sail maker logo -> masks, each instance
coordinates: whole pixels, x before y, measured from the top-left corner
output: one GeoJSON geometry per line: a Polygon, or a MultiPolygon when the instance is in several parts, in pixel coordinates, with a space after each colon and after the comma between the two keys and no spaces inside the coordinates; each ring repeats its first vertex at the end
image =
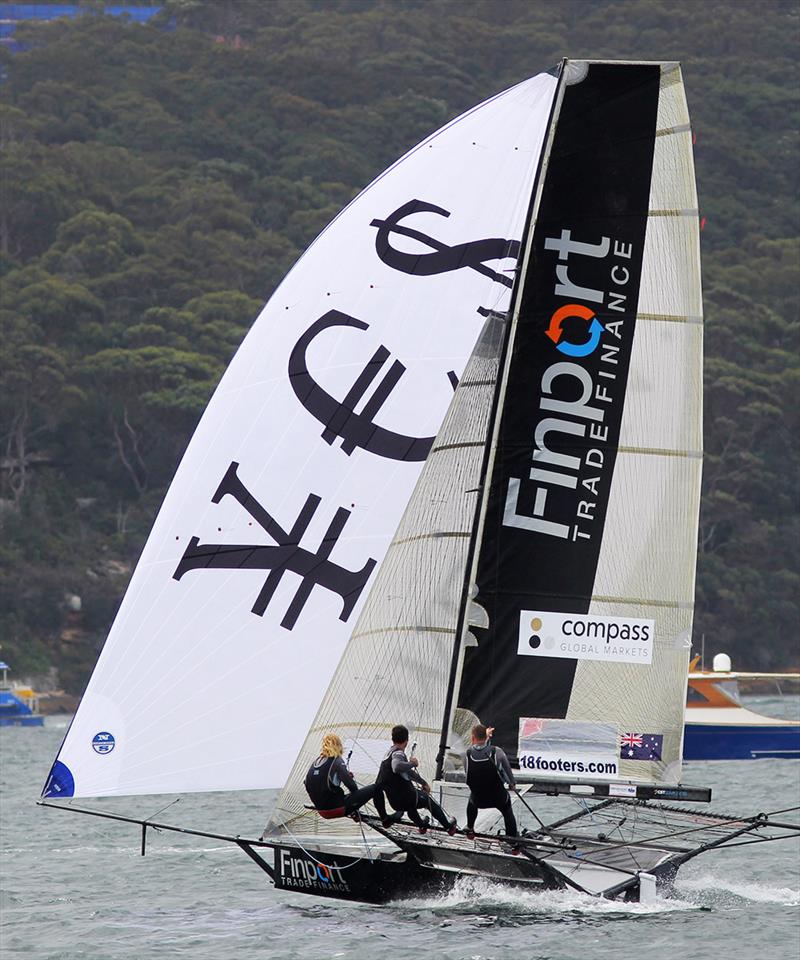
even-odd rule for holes
{"type": "Polygon", "coordinates": [[[625,313],[636,305],[627,303],[635,285],[634,244],[604,236],[595,242],[573,240],[570,229],[562,229],[560,237],[545,237],[543,250],[557,253],[553,294],[555,306],[544,333],[557,355],[542,374],[539,395],[540,414],[532,432],[534,440],[528,478],[509,478],[502,524],[562,539],[592,540],[594,522],[602,515],[609,488],[625,382],[630,336],[625,341],[625,313]],[[611,317],[601,322],[594,309],[600,304],[611,317]],[[532,492],[525,489],[529,480],[536,484],[532,492]],[[602,284],[601,288],[581,284],[602,284]]]}
{"type": "Polygon", "coordinates": [[[655,624],[654,620],[552,612],[521,610],[519,620],[518,655],[569,659],[651,664],[655,624]]]}

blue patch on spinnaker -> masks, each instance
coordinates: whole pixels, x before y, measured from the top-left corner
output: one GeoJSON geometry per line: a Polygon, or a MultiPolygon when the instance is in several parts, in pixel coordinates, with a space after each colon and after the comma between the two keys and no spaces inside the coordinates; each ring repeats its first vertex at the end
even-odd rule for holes
{"type": "Polygon", "coordinates": [[[42,795],[45,798],[59,798],[72,797],[74,794],[74,779],[72,774],[68,767],[62,762],[58,760],[53,765],[42,795]]]}

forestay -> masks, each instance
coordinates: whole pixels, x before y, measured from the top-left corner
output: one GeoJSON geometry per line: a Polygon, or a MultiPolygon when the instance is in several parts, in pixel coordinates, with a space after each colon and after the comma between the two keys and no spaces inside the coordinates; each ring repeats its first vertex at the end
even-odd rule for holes
{"type": "Polygon", "coordinates": [[[555,77],[541,74],[465,113],[420,144],[366,188],[319,237],[273,295],[238,350],[195,432],[157,518],[91,680],[44,789],[47,796],[95,796],[273,787],[284,783],[397,526],[488,312],[507,310],[523,224],[556,84],[555,77]]]}

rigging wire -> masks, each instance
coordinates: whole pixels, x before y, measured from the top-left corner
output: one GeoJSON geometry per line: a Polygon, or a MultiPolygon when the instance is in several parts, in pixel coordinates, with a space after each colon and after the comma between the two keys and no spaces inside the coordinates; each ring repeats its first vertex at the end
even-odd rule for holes
{"type": "Polygon", "coordinates": [[[768,812],[763,815],[767,817],[771,817],[781,813],[792,812],[800,811],[800,805],[768,812]]]}

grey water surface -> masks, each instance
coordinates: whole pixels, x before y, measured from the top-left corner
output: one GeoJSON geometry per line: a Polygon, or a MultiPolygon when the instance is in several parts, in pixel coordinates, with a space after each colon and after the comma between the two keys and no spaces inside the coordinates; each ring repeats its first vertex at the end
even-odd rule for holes
{"type": "MultiPolygon", "coordinates": [[[[0,830],[2,842],[2,887],[0,945],[1,960],[172,960],[358,958],[473,960],[578,960],[712,956],[732,960],[797,960],[800,955],[800,842],[771,843],[708,854],[682,868],[674,895],[647,906],[598,900],[570,892],[529,894],[482,882],[466,884],[439,898],[424,898],[376,907],[275,891],[264,874],[235,846],[207,839],[149,832],[147,857],[140,857],[138,827],[36,806],[35,801],[70,718],[51,717],[42,729],[0,729],[0,830]]],[[[741,815],[800,805],[800,761],[762,760],[688,764],[683,782],[714,787],[713,809],[741,815]]],[[[160,816],[165,822],[251,837],[259,835],[277,792],[186,796],[160,816]]],[[[153,815],[174,797],[145,797],[76,803],[136,816],[153,815]]],[[[797,713],[800,701],[797,697],[778,700],[750,699],[747,706],[776,715],[797,713]]],[[[534,802],[545,815],[547,799],[534,802]]]]}

